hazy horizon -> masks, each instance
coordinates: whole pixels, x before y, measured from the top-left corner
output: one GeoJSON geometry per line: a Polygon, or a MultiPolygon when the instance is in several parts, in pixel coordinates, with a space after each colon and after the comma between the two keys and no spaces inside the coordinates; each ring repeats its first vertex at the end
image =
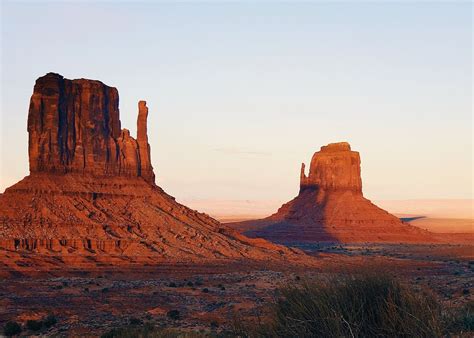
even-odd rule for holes
{"type": "Polygon", "coordinates": [[[147,100],[149,108],[149,140],[158,184],[179,200],[240,200],[287,201],[297,195],[301,162],[308,164],[313,153],[329,142],[347,141],[361,154],[364,195],[372,200],[433,199],[472,199],[472,3],[344,3],[283,4],[257,3],[197,4],[143,3],[137,4],[87,3],[16,3],[7,1],[1,3],[2,59],[0,133],[0,192],[28,174],[28,153],[26,125],[29,102],[35,80],[48,72],[57,72],[68,78],[95,78],[119,90],[122,126],[135,135],[138,99],[147,100]]]}

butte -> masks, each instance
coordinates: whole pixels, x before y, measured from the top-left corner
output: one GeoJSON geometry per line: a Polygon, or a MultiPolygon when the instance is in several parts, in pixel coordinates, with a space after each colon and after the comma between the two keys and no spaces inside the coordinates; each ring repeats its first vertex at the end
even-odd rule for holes
{"type": "Polygon", "coordinates": [[[359,153],[351,150],[350,144],[343,142],[326,145],[313,155],[310,166],[308,176],[306,176],[304,162],[301,168],[299,193],[297,197],[283,205],[276,213],[264,219],[228,224],[251,237],[258,237],[285,244],[325,242],[358,243],[366,242],[375,243],[404,243],[437,242],[434,234],[403,222],[397,217],[378,207],[363,196],[359,153]]]}
{"type": "Polygon", "coordinates": [[[148,108],[145,101],[138,102],[137,139],[133,138],[128,130],[121,128],[118,90],[99,81],[85,79],[69,80],[54,72],[37,79],[29,106],[28,121],[30,174],[0,195],[0,256],[4,271],[8,270],[93,269],[102,266],[115,266],[130,265],[141,266],[177,262],[189,264],[216,261],[299,261],[303,255],[300,251],[273,244],[261,239],[250,239],[210,217],[181,205],[155,184],[155,175],[151,162],[147,131],[148,108]]]}

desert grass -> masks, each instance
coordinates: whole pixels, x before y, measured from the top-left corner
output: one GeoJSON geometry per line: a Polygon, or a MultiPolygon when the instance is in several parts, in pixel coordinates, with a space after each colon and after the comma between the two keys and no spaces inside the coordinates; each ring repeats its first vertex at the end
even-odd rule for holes
{"type": "Polygon", "coordinates": [[[277,296],[269,308],[268,315],[256,322],[244,322],[237,317],[230,330],[224,329],[219,332],[191,332],[178,329],[166,329],[147,324],[134,325],[112,330],[101,336],[105,338],[152,337],[181,337],[185,338],[206,337],[351,337],[471,337],[474,330],[474,303],[468,303],[463,307],[455,309],[444,308],[431,293],[415,290],[392,275],[385,273],[363,270],[344,274],[338,274],[316,281],[309,281],[299,278],[292,284],[282,286],[278,291],[277,296]]]}
{"type": "Polygon", "coordinates": [[[465,308],[454,311],[448,311],[441,306],[431,294],[415,291],[388,274],[363,272],[359,274],[341,275],[315,282],[304,282],[280,288],[279,296],[271,307],[269,318],[264,322],[249,324],[238,323],[234,327],[234,335],[244,337],[441,337],[453,334],[460,336],[473,329],[472,324],[473,319],[472,312],[473,306],[468,306],[470,313],[465,308]]]}

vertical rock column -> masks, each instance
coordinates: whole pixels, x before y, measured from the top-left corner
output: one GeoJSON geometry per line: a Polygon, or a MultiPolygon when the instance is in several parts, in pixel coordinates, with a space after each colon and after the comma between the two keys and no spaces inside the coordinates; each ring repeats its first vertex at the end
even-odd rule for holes
{"type": "Polygon", "coordinates": [[[150,146],[148,142],[147,130],[147,126],[148,108],[146,105],[146,101],[138,101],[138,109],[139,109],[137,121],[137,139],[139,154],[139,175],[151,183],[154,183],[155,178],[153,170],[151,163],[150,146]]]}

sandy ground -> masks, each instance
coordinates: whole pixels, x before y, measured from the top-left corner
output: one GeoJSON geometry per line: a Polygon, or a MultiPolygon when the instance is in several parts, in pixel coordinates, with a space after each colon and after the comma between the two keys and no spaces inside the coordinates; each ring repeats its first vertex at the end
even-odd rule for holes
{"type": "MultiPolygon", "coordinates": [[[[423,199],[389,200],[380,200],[369,198],[372,202],[391,213],[423,215],[435,218],[447,218],[474,219],[474,199],[423,199]]],[[[231,215],[239,217],[248,217],[248,216],[260,218],[265,217],[275,212],[284,203],[291,199],[290,195],[287,200],[226,200],[204,199],[183,199],[178,201],[193,208],[210,214],[216,217],[227,217],[231,215]]]]}
{"type": "MultiPolygon", "coordinates": [[[[395,214],[396,216],[409,223],[420,228],[436,233],[446,233],[455,234],[474,233],[474,219],[443,218],[432,218],[421,215],[407,214],[395,214]]],[[[217,219],[223,223],[230,223],[258,219],[258,216],[244,215],[241,216],[237,215],[227,215],[217,219]]]]}
{"type": "MultiPolygon", "coordinates": [[[[468,219],[446,218],[436,218],[420,216],[407,216],[409,218],[413,218],[409,223],[420,228],[428,230],[432,232],[439,233],[474,233],[474,219],[468,219]]],[[[402,218],[407,217],[406,215],[396,215],[402,218]]]]}
{"type": "MultiPolygon", "coordinates": [[[[408,222],[414,225],[427,230],[438,233],[474,233],[474,200],[470,199],[427,199],[425,200],[378,200],[372,201],[377,205],[401,218],[409,218],[408,222]]],[[[243,221],[264,218],[274,213],[281,205],[285,201],[273,200],[264,201],[262,200],[235,200],[231,201],[213,200],[203,200],[192,199],[183,201],[188,205],[193,208],[207,213],[224,223],[238,222],[243,221]]]]}
{"type": "Polygon", "coordinates": [[[474,247],[457,245],[306,245],[301,247],[319,263],[309,269],[292,266],[250,268],[246,266],[230,266],[218,269],[193,267],[150,267],[146,270],[135,270],[132,275],[124,271],[105,271],[91,275],[86,272],[81,274],[64,276],[57,274],[32,277],[22,276],[0,279],[0,326],[11,319],[24,324],[29,319],[39,319],[48,314],[54,314],[58,319],[58,324],[40,333],[47,335],[80,335],[97,336],[113,328],[127,325],[132,318],[162,327],[195,331],[216,332],[229,329],[236,320],[243,321],[265,315],[280,286],[366,269],[390,272],[415,289],[430,289],[445,305],[456,307],[473,300],[474,270],[474,247]],[[166,315],[171,310],[178,310],[181,316],[180,320],[173,320],[166,315]]]}
{"type": "Polygon", "coordinates": [[[431,218],[454,219],[474,219],[474,199],[419,199],[417,200],[375,200],[373,202],[382,208],[394,214],[407,214],[422,215],[431,218]]]}

